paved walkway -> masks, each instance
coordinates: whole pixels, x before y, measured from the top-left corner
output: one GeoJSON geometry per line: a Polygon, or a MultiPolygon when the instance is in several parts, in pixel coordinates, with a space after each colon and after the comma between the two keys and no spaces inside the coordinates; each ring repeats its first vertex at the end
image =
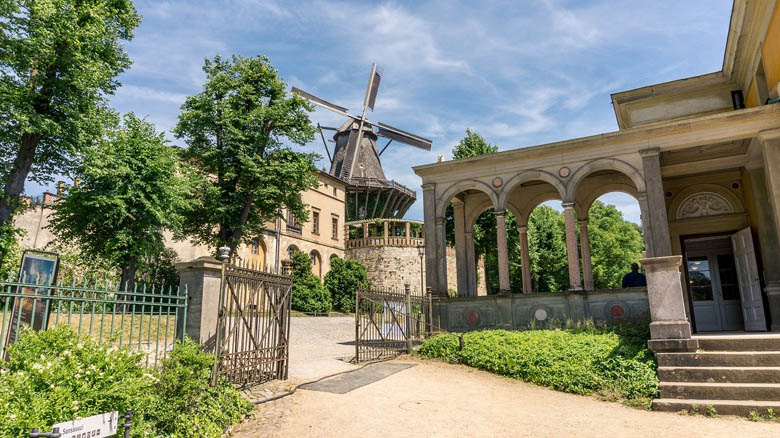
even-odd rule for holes
{"type": "MultiPolygon", "coordinates": [[[[256,417],[237,428],[234,436],[239,438],[260,437],[360,437],[367,436],[552,437],[570,436],[585,437],[779,437],[780,423],[754,423],[734,417],[711,418],[639,410],[582,396],[563,393],[461,366],[404,357],[392,363],[408,362],[415,365],[344,394],[300,389],[294,395],[259,406],[256,417]]],[[[348,328],[354,330],[348,318],[309,319],[292,322],[293,347],[296,337],[311,331],[304,342],[291,349],[291,382],[270,384],[272,393],[291,383],[300,383],[319,372],[323,375],[353,366],[332,358],[351,355],[355,346],[341,344],[340,338],[347,335],[348,328]]]]}

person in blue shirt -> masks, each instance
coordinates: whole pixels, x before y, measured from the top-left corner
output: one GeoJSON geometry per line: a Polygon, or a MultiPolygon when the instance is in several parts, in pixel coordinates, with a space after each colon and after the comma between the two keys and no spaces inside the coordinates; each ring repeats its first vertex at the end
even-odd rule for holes
{"type": "Polygon", "coordinates": [[[647,286],[646,278],[644,274],[639,273],[639,265],[636,263],[631,263],[631,272],[625,275],[622,280],[622,288],[635,287],[640,287],[647,286]]]}

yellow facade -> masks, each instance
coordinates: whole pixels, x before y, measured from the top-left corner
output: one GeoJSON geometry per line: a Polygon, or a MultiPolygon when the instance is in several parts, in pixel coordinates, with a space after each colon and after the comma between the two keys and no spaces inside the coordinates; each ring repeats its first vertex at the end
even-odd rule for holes
{"type": "Polygon", "coordinates": [[[767,83],[769,90],[776,89],[780,80],[780,6],[776,5],[762,49],[762,55],[767,83]]]}

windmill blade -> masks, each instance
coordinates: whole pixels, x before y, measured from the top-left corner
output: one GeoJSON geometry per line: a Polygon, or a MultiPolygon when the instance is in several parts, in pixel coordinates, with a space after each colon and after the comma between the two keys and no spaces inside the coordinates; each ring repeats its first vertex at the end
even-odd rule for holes
{"type": "Polygon", "coordinates": [[[374,109],[375,103],[378,90],[383,72],[383,69],[374,63],[371,71],[364,101],[364,107],[369,108],[372,112],[374,109]]]}
{"type": "Polygon", "coordinates": [[[314,104],[348,117],[357,118],[347,113],[348,109],[331,103],[306,92],[295,87],[292,87],[291,93],[299,96],[305,99],[314,104]]]}
{"type": "Polygon", "coordinates": [[[431,150],[432,144],[431,140],[418,136],[382,123],[375,124],[378,130],[377,134],[395,141],[426,150],[431,150]]]}

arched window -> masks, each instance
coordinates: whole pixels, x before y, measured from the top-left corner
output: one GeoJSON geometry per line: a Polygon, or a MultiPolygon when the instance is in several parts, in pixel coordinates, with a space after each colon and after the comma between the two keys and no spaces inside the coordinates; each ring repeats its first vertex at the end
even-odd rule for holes
{"type": "Polygon", "coordinates": [[[309,254],[312,264],[312,272],[319,277],[323,276],[322,275],[322,262],[320,254],[316,250],[312,250],[309,254]]]}
{"type": "Polygon", "coordinates": [[[292,260],[294,252],[299,251],[299,249],[294,245],[290,245],[288,248],[287,252],[288,256],[288,259],[292,260]]]}

